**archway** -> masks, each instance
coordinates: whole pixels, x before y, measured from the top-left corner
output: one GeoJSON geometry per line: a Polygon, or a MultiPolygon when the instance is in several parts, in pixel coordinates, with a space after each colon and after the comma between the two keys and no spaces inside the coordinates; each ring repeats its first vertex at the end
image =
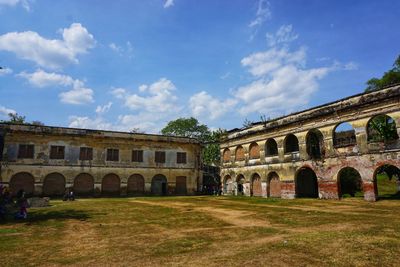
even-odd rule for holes
{"type": "Polygon", "coordinates": [[[278,155],[278,147],[276,142],[273,138],[269,138],[271,139],[268,139],[265,145],[265,155],[268,156],[274,156],[278,155]]]}
{"type": "Polygon", "coordinates": [[[231,177],[228,175],[227,174],[224,178],[224,185],[223,183],[224,189],[224,193],[227,194],[232,194],[233,189],[233,185],[231,177]]]}
{"type": "Polygon", "coordinates": [[[393,165],[386,164],[386,165],[381,166],[376,169],[374,175],[374,181],[378,198],[383,199],[400,199],[400,169],[393,165]]]}
{"type": "Polygon", "coordinates": [[[164,175],[158,174],[154,176],[151,183],[151,193],[154,195],[162,196],[167,195],[168,191],[168,184],[167,179],[164,175]]]}
{"type": "Polygon", "coordinates": [[[389,116],[384,114],[382,115],[377,115],[370,119],[367,125],[367,129],[368,141],[371,142],[388,142],[393,141],[399,139],[399,137],[397,133],[397,129],[395,121],[389,116]]]}
{"type": "Polygon", "coordinates": [[[74,183],[73,188],[75,194],[79,196],[84,196],[93,195],[94,191],[94,177],[89,174],[85,173],[81,173],[74,179],[74,183]]]}
{"type": "Polygon", "coordinates": [[[299,150],[299,145],[297,137],[293,134],[290,134],[286,136],[285,140],[284,144],[285,143],[284,149],[285,153],[298,152],[299,150]]]}
{"type": "Polygon", "coordinates": [[[349,167],[345,167],[339,171],[337,178],[338,180],[339,197],[362,197],[363,195],[363,186],[362,179],[359,173],[356,169],[349,167]]]}
{"type": "Polygon", "coordinates": [[[230,162],[231,158],[231,153],[229,149],[227,148],[226,148],[223,153],[223,162],[230,162]]]}
{"type": "Polygon", "coordinates": [[[25,172],[21,172],[12,176],[10,180],[9,185],[11,192],[11,193],[14,197],[21,189],[25,191],[26,196],[32,196],[34,192],[34,177],[29,173],[25,172]]]}
{"type": "Polygon", "coordinates": [[[254,174],[253,174],[252,178],[251,191],[251,195],[254,196],[262,196],[262,188],[261,177],[256,173],[254,174]]]}
{"type": "Polygon", "coordinates": [[[251,143],[251,144],[249,148],[249,158],[252,159],[256,159],[260,158],[260,152],[259,145],[255,142],[251,143]]]}
{"type": "Polygon", "coordinates": [[[268,174],[267,181],[267,196],[270,197],[274,197],[278,198],[281,197],[281,186],[279,177],[277,173],[276,172],[272,172],[268,174]]]}
{"type": "Polygon", "coordinates": [[[245,160],[245,152],[243,147],[242,146],[238,146],[236,149],[235,154],[235,161],[241,161],[245,160]]]}
{"type": "Polygon", "coordinates": [[[144,189],[145,183],[144,178],[142,175],[138,174],[133,174],[128,178],[127,187],[127,191],[128,195],[140,195],[144,194],[145,188],[144,189]]]}
{"type": "Polygon", "coordinates": [[[355,131],[351,124],[347,122],[344,122],[339,124],[335,127],[333,137],[333,141],[334,147],[340,147],[353,146],[357,144],[356,139],[355,131]]]}
{"type": "Polygon", "coordinates": [[[245,177],[241,174],[240,173],[237,177],[236,182],[237,180],[237,194],[240,195],[244,195],[244,191],[245,177]]]}
{"type": "Polygon", "coordinates": [[[306,147],[308,155],[313,159],[319,159],[323,157],[324,155],[324,141],[322,133],[317,129],[312,129],[307,133],[306,140],[306,147]]]}
{"type": "Polygon", "coordinates": [[[65,178],[62,174],[58,173],[49,173],[45,178],[43,184],[43,195],[46,196],[62,196],[65,192],[65,178]]]}
{"type": "Polygon", "coordinates": [[[310,168],[306,167],[301,167],[298,171],[295,178],[295,185],[296,197],[301,198],[317,198],[318,196],[318,182],[317,177],[314,171],[310,168]]]}
{"type": "Polygon", "coordinates": [[[108,174],[102,178],[102,195],[109,196],[119,196],[120,194],[120,179],[118,175],[111,173],[112,174],[108,174]]]}

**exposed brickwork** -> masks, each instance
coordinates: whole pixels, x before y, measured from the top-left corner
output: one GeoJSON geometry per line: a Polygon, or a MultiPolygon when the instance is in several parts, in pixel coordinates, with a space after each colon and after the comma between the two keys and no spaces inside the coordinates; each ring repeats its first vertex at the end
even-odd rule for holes
{"type": "Polygon", "coordinates": [[[240,146],[236,149],[235,156],[235,160],[237,161],[241,161],[245,160],[245,152],[242,146],[240,146]]]}
{"type": "Polygon", "coordinates": [[[262,196],[262,186],[261,179],[259,175],[255,174],[253,177],[252,184],[252,195],[255,196],[262,196]]]}
{"type": "Polygon", "coordinates": [[[256,159],[260,158],[260,149],[258,144],[256,143],[252,143],[250,146],[249,151],[249,155],[250,159],[256,159]]]}
{"type": "Polygon", "coordinates": [[[338,199],[338,185],[336,181],[331,180],[325,181],[327,180],[319,180],[318,182],[318,186],[319,194],[320,198],[325,199],[338,199]]]}

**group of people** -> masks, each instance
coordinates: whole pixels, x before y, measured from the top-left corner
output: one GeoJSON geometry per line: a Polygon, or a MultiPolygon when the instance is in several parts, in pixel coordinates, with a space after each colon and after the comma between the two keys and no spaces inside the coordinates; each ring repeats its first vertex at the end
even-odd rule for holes
{"type": "Polygon", "coordinates": [[[27,210],[28,206],[28,202],[25,193],[26,192],[22,189],[19,190],[16,195],[16,199],[15,203],[14,200],[12,196],[12,193],[9,188],[0,184],[0,220],[5,220],[7,215],[11,213],[14,213],[14,218],[17,219],[26,219],[28,215],[27,210]]]}
{"type": "Polygon", "coordinates": [[[220,185],[204,185],[203,187],[202,194],[209,195],[215,195],[217,196],[222,194],[222,189],[220,185]]]}

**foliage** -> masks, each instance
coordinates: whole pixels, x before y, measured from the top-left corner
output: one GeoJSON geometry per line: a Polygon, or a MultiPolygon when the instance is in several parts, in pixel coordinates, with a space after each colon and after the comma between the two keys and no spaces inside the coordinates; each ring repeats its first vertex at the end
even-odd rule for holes
{"type": "Polygon", "coordinates": [[[386,72],[384,74],[380,79],[376,78],[371,78],[371,79],[367,81],[367,88],[364,90],[367,92],[378,90],[390,85],[397,84],[395,83],[400,83],[400,54],[395,61],[393,65],[393,68],[386,72]]]}
{"type": "Polygon", "coordinates": [[[370,141],[385,141],[394,140],[398,138],[397,132],[396,125],[392,118],[386,115],[380,115],[375,117],[369,122],[368,129],[368,137],[370,141]]]}
{"type": "Polygon", "coordinates": [[[44,123],[40,121],[36,120],[32,121],[33,122],[28,122],[26,121],[26,117],[21,115],[18,115],[18,113],[8,113],[9,120],[1,120],[0,122],[3,123],[21,124],[35,125],[38,126],[44,126],[44,123]]]}
{"type": "Polygon", "coordinates": [[[253,124],[254,123],[246,118],[245,119],[243,123],[243,127],[247,128],[252,126],[253,124]]]}
{"type": "Polygon", "coordinates": [[[198,140],[205,145],[202,154],[204,164],[213,165],[220,165],[220,153],[219,140],[225,131],[221,129],[214,131],[210,130],[207,125],[200,124],[198,120],[192,117],[188,118],[179,118],[175,120],[169,122],[160,132],[165,135],[177,136],[181,136],[194,138],[198,140]]]}
{"type": "Polygon", "coordinates": [[[130,133],[134,133],[141,134],[146,133],[144,131],[137,127],[136,127],[132,129],[131,128],[130,133]]]}

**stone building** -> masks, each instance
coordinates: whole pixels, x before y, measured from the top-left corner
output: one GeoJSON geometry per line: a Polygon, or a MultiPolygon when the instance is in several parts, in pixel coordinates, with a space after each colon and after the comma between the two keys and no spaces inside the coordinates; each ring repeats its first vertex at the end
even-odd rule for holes
{"type": "Polygon", "coordinates": [[[298,197],[340,198],[344,190],[343,186],[345,174],[350,172],[359,177],[359,182],[365,199],[372,201],[377,199],[379,189],[375,178],[384,168],[394,170],[395,176],[398,180],[400,164],[400,84],[378,91],[360,94],[276,119],[254,123],[249,127],[229,131],[221,144],[221,157],[222,161],[221,174],[225,194],[239,194],[269,197],[293,198],[298,197]],[[375,126],[378,119],[389,128],[391,134],[383,138],[379,133],[380,129],[375,126]]]}
{"type": "Polygon", "coordinates": [[[23,188],[29,195],[50,196],[63,195],[65,188],[73,188],[76,195],[113,196],[138,195],[193,195],[201,184],[201,146],[197,140],[189,138],[107,131],[40,126],[28,125],[0,124],[0,144],[2,144],[1,175],[0,181],[4,184],[9,186],[14,193],[23,188]]]}

